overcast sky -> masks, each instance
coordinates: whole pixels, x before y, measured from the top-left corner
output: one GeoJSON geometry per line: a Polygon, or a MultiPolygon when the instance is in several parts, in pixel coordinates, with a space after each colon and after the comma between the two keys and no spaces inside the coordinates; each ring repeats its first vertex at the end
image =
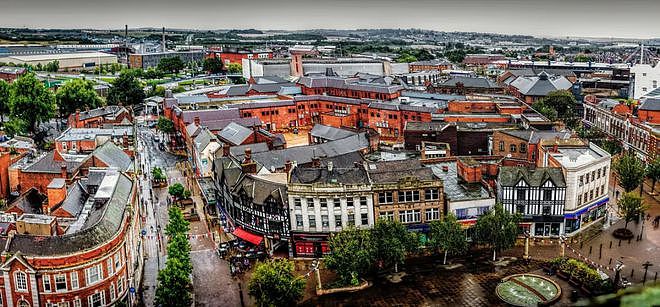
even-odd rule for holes
{"type": "Polygon", "coordinates": [[[420,28],[447,31],[474,31],[561,37],[572,36],[646,38],[660,37],[660,0],[287,0],[102,0],[0,0],[0,27],[90,28],[117,29],[127,24],[131,27],[160,27],[206,29],[250,28],[291,30],[325,28],[349,29],[364,28],[420,28]]]}

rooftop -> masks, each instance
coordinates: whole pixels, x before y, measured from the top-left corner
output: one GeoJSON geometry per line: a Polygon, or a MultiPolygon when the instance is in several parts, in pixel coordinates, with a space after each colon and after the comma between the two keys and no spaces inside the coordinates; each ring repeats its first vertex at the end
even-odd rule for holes
{"type": "Polygon", "coordinates": [[[50,61],[54,60],[77,59],[91,59],[106,58],[111,57],[116,59],[118,57],[116,55],[100,52],[82,52],[80,53],[59,53],[49,54],[27,55],[16,55],[8,57],[10,59],[14,59],[22,61],[50,61]]]}
{"type": "Polygon", "coordinates": [[[569,168],[577,168],[585,166],[604,158],[610,158],[609,154],[596,146],[590,143],[589,147],[558,147],[558,152],[550,154],[555,160],[563,166],[569,168]]]}
{"type": "Polygon", "coordinates": [[[469,184],[460,182],[457,173],[456,161],[451,161],[428,165],[436,176],[443,180],[444,190],[449,201],[456,201],[475,200],[492,198],[484,187],[480,184],[469,184]],[[447,171],[442,170],[446,165],[447,171]]]}

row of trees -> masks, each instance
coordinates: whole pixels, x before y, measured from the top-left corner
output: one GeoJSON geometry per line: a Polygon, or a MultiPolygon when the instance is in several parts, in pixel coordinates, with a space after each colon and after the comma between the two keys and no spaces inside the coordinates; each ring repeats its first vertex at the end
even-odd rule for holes
{"type": "Polygon", "coordinates": [[[181,211],[177,206],[172,206],[168,209],[169,221],[165,229],[165,233],[169,238],[167,246],[167,260],[165,268],[158,273],[158,284],[155,301],[157,306],[175,306],[187,307],[191,305],[192,301],[192,297],[191,293],[192,287],[191,283],[192,265],[190,254],[191,247],[187,237],[189,230],[189,222],[185,220],[181,211]]]}
{"type": "MultiPolygon", "coordinates": [[[[397,221],[386,220],[380,219],[372,229],[359,229],[351,227],[332,235],[328,243],[332,253],[325,257],[325,266],[337,273],[343,284],[355,285],[359,283],[359,278],[375,269],[394,266],[394,270],[398,272],[398,264],[403,263],[407,256],[419,251],[423,244],[418,234],[407,230],[406,226],[397,221]]],[[[493,209],[479,217],[474,229],[474,239],[477,244],[487,246],[492,249],[494,261],[497,253],[514,246],[518,231],[519,215],[508,212],[498,203],[493,209]]],[[[457,255],[465,253],[469,248],[465,232],[454,215],[450,213],[441,221],[435,221],[431,223],[427,247],[435,251],[443,251],[445,263],[448,254],[457,255]]]]}
{"type": "Polygon", "coordinates": [[[10,135],[19,134],[26,132],[36,133],[40,124],[49,120],[55,115],[57,108],[55,95],[45,87],[43,83],[37,79],[33,73],[27,73],[16,80],[11,84],[7,84],[4,80],[0,80],[0,117],[4,120],[4,115],[9,115],[10,120],[4,124],[6,133],[10,135]]]}

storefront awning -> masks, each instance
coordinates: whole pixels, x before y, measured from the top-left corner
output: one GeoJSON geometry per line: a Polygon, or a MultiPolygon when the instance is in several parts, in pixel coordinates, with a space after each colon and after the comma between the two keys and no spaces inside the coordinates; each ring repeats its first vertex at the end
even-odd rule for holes
{"type": "Polygon", "coordinates": [[[241,228],[236,228],[233,233],[236,236],[255,245],[259,245],[262,241],[263,237],[249,232],[244,230],[241,228]]]}

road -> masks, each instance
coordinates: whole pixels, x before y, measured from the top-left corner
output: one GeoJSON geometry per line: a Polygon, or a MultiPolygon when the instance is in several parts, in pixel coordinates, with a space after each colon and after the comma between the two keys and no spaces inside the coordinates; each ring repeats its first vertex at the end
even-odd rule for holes
{"type": "MultiPolygon", "coordinates": [[[[184,184],[194,182],[185,178],[177,167],[177,162],[182,162],[179,158],[160,150],[154,140],[156,134],[153,130],[141,127],[138,131],[138,150],[141,154],[140,166],[147,177],[141,177],[141,188],[147,203],[146,229],[148,233],[145,240],[147,255],[143,283],[143,291],[142,296],[146,306],[153,306],[157,281],[157,272],[165,266],[166,256],[166,239],[158,229],[164,230],[167,221],[167,188],[152,189],[149,180],[152,167],[160,167],[167,175],[169,184],[178,182],[184,184]]],[[[190,226],[191,258],[193,265],[193,279],[195,302],[195,306],[241,306],[238,285],[230,275],[228,263],[217,256],[214,243],[208,229],[204,214],[200,214],[202,220],[191,222],[190,226]]],[[[198,212],[204,212],[201,198],[197,195],[192,195],[198,212]]]]}

